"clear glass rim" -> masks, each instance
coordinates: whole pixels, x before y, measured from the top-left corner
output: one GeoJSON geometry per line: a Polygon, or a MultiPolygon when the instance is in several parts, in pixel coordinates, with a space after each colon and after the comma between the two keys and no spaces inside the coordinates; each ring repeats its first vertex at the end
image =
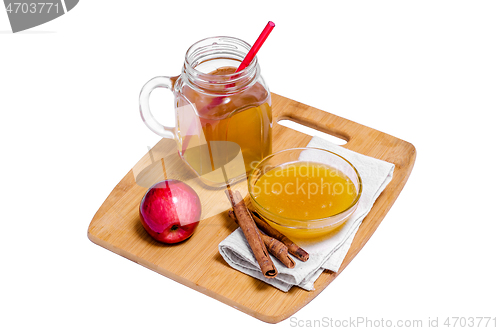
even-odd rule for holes
{"type": "MultiPolygon", "coordinates": [[[[354,165],[345,158],[338,154],[325,149],[313,147],[300,147],[296,148],[291,148],[282,150],[274,153],[266,157],[259,162],[256,167],[253,168],[250,174],[248,181],[248,192],[253,202],[263,210],[274,217],[298,223],[303,223],[307,222],[320,223],[323,221],[326,221],[333,217],[340,215],[348,211],[358,204],[360,198],[362,193],[363,187],[362,181],[358,171],[354,165]],[[334,155],[342,159],[350,165],[355,172],[359,183],[359,187],[357,195],[353,202],[345,209],[339,212],[326,217],[308,220],[300,220],[293,218],[285,217],[276,214],[268,210],[261,205],[254,197],[252,193],[252,180],[255,175],[256,171],[262,163],[275,156],[284,152],[289,152],[296,150],[316,150],[326,152],[330,154],[334,155]]],[[[299,227],[287,226],[274,221],[266,217],[266,221],[267,220],[279,226],[288,228],[301,229],[314,229],[307,227],[308,228],[299,227]]],[[[330,225],[332,226],[339,222],[334,223],[330,225]]]]}
{"type": "Polygon", "coordinates": [[[251,48],[251,46],[246,42],[236,37],[224,36],[216,36],[214,37],[209,37],[198,41],[189,47],[185,55],[184,70],[188,75],[191,78],[197,81],[208,82],[215,84],[227,85],[231,83],[237,83],[243,80],[248,80],[250,77],[255,76],[258,70],[258,63],[257,56],[255,56],[251,63],[244,69],[236,73],[220,75],[211,75],[198,70],[193,66],[197,59],[203,56],[204,54],[195,53],[196,51],[205,47],[208,49],[210,46],[214,46],[213,52],[215,50],[222,55],[225,51],[242,61],[251,48]],[[235,47],[239,46],[247,51],[243,53],[235,51],[235,47]],[[215,48],[216,44],[220,47],[215,48]]]}

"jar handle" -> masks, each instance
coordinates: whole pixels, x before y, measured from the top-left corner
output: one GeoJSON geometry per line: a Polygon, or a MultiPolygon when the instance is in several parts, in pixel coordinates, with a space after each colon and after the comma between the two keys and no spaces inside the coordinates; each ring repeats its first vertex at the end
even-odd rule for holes
{"type": "Polygon", "coordinates": [[[171,91],[173,91],[173,86],[175,82],[179,76],[173,77],[162,76],[158,76],[153,78],[146,83],[143,87],[140,93],[139,97],[139,101],[140,111],[142,119],[148,128],[155,133],[162,137],[176,140],[175,127],[171,127],[165,126],[158,122],[153,116],[151,112],[150,107],[149,101],[151,92],[156,88],[167,88],[171,91]]]}

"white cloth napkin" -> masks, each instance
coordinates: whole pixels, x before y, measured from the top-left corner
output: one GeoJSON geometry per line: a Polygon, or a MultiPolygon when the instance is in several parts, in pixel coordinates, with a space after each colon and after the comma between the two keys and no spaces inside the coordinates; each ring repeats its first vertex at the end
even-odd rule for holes
{"type": "Polygon", "coordinates": [[[232,267],[255,278],[259,279],[285,292],[295,285],[307,290],[314,290],[314,282],[326,268],[337,273],[349,249],[355,235],[362,221],[369,211],[380,194],[392,179],[394,164],[363,155],[349,150],[317,137],[313,137],[307,146],[326,149],[342,156],[355,166],[361,177],[363,188],[358,207],[341,229],[320,240],[294,240],[298,245],[308,252],[310,256],[308,262],[303,262],[293,257],[296,263],[295,269],[288,269],[272,256],[271,257],[278,272],[277,278],[268,279],[263,276],[256,260],[240,228],[236,230],[219,244],[219,252],[227,263],[232,267]]]}

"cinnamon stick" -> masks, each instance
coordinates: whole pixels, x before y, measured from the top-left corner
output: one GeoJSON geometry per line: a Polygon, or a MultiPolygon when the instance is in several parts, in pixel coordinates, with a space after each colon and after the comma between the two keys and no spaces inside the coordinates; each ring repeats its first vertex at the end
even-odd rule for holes
{"type": "Polygon", "coordinates": [[[263,275],[267,278],[273,278],[277,276],[277,271],[269,255],[255,223],[247,208],[239,191],[232,191],[228,188],[225,192],[233,207],[234,213],[243,232],[261,269],[263,275]]]}
{"type": "MultiPolygon", "coordinates": [[[[268,236],[262,232],[260,232],[261,237],[266,247],[270,253],[274,256],[288,268],[295,268],[295,261],[289,257],[288,253],[288,249],[283,243],[276,239],[268,236]]],[[[228,214],[230,218],[231,218],[239,225],[238,221],[233,211],[229,209],[228,214]]]]}
{"type": "Polygon", "coordinates": [[[255,211],[251,211],[254,220],[257,227],[261,230],[266,234],[280,241],[288,248],[288,252],[300,260],[304,262],[309,259],[309,255],[306,251],[301,248],[287,237],[272,227],[255,211]]]}

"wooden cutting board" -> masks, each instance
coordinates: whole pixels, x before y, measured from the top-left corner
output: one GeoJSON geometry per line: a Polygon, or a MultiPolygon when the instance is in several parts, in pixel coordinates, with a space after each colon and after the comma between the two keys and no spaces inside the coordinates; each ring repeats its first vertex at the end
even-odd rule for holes
{"type": "MultiPolygon", "coordinates": [[[[306,146],[312,137],[277,124],[278,120],[290,120],[346,140],[345,148],[395,164],[393,179],[379,197],[370,212],[365,218],[356,235],[348,253],[337,273],[326,271],[314,282],[315,290],[310,292],[294,287],[286,293],[229,267],[218,252],[218,244],[237,228],[235,223],[225,215],[229,205],[223,193],[204,191],[200,197],[204,206],[204,217],[192,238],[179,244],[170,246],[156,242],[146,233],[139,221],[138,206],[149,185],[161,180],[175,169],[176,178],[186,180],[192,186],[198,185],[188,173],[178,173],[183,165],[176,153],[176,144],[171,140],[163,139],[131,169],[114,189],[95,215],[88,229],[88,237],[92,242],[198,291],[238,309],[265,322],[276,323],[288,318],[312,300],[341,273],[367,242],[392,206],[408,179],[416,159],[416,150],[412,144],[384,133],[272,93],[273,115],[273,152],[288,148],[306,146]]],[[[243,182],[240,188],[244,190],[247,184],[243,182]]],[[[198,193],[201,187],[195,187],[198,193]]]]}

